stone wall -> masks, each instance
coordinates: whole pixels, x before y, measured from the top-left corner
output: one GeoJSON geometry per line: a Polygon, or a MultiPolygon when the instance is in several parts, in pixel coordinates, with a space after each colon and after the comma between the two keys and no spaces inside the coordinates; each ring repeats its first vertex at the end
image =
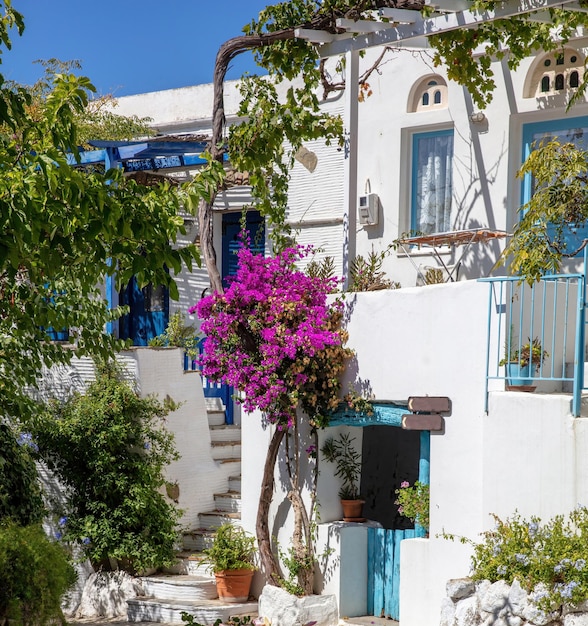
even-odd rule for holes
{"type": "MultiPolygon", "coordinates": [[[[446,587],[447,595],[442,604],[440,626],[588,626],[588,601],[575,607],[566,605],[551,613],[547,613],[537,608],[527,593],[516,580],[509,586],[504,580],[493,583],[487,580],[475,582],[468,578],[449,580],[446,587]]],[[[535,592],[542,591],[536,588],[535,592]]]]}

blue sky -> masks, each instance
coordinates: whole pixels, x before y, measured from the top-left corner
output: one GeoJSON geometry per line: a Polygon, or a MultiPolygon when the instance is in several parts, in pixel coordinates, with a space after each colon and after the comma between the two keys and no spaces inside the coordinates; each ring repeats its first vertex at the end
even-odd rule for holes
{"type": "MultiPolygon", "coordinates": [[[[273,4],[268,0],[46,0],[12,0],[13,6],[25,16],[25,32],[21,38],[14,34],[12,51],[3,50],[0,72],[8,79],[31,85],[44,71],[34,60],[56,58],[64,61],[76,59],[82,63],[82,73],[90,78],[100,94],[110,93],[117,96],[181,87],[212,81],[214,61],[219,45],[226,40],[241,33],[241,29],[268,4],[273,4]]],[[[227,77],[238,78],[246,70],[255,72],[251,53],[246,53],[234,62],[227,77]]]]}

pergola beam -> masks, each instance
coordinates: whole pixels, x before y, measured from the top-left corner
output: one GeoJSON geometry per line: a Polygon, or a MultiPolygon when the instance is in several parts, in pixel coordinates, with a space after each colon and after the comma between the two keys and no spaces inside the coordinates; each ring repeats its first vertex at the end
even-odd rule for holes
{"type": "Polygon", "coordinates": [[[516,16],[520,16],[550,8],[566,8],[566,5],[573,4],[574,8],[579,5],[573,0],[507,0],[492,11],[477,12],[463,11],[437,16],[419,21],[412,24],[401,25],[355,36],[349,39],[349,34],[339,35],[331,35],[332,39],[319,46],[319,53],[321,57],[337,56],[351,50],[361,50],[381,45],[402,44],[410,48],[410,39],[439,34],[463,28],[474,28],[483,23],[516,16]]]}

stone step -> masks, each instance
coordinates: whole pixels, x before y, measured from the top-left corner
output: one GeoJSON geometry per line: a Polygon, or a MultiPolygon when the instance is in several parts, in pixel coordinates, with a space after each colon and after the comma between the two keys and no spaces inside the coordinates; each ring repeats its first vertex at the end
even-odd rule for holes
{"type": "Polygon", "coordinates": [[[207,412],[224,412],[226,408],[221,398],[215,397],[205,397],[204,399],[207,412]]]}
{"type": "Polygon", "coordinates": [[[181,601],[164,600],[160,601],[153,598],[139,597],[127,601],[127,621],[132,622],[153,622],[175,624],[183,624],[181,616],[184,611],[194,616],[195,623],[212,624],[219,618],[222,622],[228,621],[230,617],[248,615],[252,617],[257,617],[258,605],[257,601],[250,601],[246,603],[229,603],[218,600],[211,600],[194,602],[185,600],[181,601]]]}
{"type": "Polygon", "coordinates": [[[209,427],[224,425],[225,423],[225,411],[213,411],[215,412],[207,411],[207,415],[209,427]]]}
{"type": "Polygon", "coordinates": [[[184,532],[182,536],[182,541],[184,550],[195,552],[200,552],[211,547],[213,543],[215,534],[213,530],[194,530],[190,532],[184,532]]]}
{"type": "Polygon", "coordinates": [[[159,600],[168,600],[181,601],[185,600],[192,601],[212,600],[218,598],[214,577],[210,576],[178,575],[158,575],[145,577],[141,578],[145,596],[149,597],[153,597],[159,600]]]}
{"type": "Polygon", "coordinates": [[[221,465],[225,466],[228,472],[228,476],[234,476],[239,475],[240,477],[241,471],[241,460],[240,456],[236,458],[232,458],[218,459],[218,461],[221,465]]]}
{"type": "Polygon", "coordinates": [[[241,455],[241,446],[240,442],[224,441],[214,441],[211,443],[212,453],[212,458],[215,460],[234,459],[240,459],[241,455]]]}
{"type": "Polygon", "coordinates": [[[241,521],[241,517],[240,513],[236,512],[211,511],[207,512],[201,512],[199,515],[201,530],[213,531],[224,524],[231,524],[239,526],[241,521]]]}
{"type": "Polygon", "coordinates": [[[224,425],[225,423],[225,413],[226,407],[220,398],[204,398],[209,426],[224,425]]]}
{"type": "Polygon", "coordinates": [[[230,442],[241,443],[241,429],[240,425],[232,425],[223,424],[210,426],[209,427],[212,442],[230,442]]]}
{"type": "Polygon", "coordinates": [[[200,551],[186,550],[176,555],[177,561],[173,566],[167,569],[170,573],[183,575],[204,577],[204,578],[213,576],[205,560],[205,555],[200,551]]]}
{"type": "Polygon", "coordinates": [[[230,512],[241,512],[241,496],[240,492],[232,491],[220,494],[214,494],[215,510],[230,512]]]}
{"type": "Polygon", "coordinates": [[[241,477],[240,475],[238,476],[229,476],[228,481],[228,486],[230,491],[241,493],[241,477]]]}

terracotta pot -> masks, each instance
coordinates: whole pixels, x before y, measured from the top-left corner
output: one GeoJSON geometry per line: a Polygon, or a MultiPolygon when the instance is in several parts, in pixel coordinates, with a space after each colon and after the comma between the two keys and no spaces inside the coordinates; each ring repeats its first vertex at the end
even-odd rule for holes
{"type": "Polygon", "coordinates": [[[365,501],[357,499],[358,500],[343,500],[342,498],[341,502],[343,509],[343,521],[363,521],[362,514],[362,508],[365,501]]]}
{"type": "Polygon", "coordinates": [[[229,603],[242,603],[247,602],[254,572],[254,570],[244,569],[238,570],[227,570],[215,573],[217,591],[220,599],[229,603]]]}

